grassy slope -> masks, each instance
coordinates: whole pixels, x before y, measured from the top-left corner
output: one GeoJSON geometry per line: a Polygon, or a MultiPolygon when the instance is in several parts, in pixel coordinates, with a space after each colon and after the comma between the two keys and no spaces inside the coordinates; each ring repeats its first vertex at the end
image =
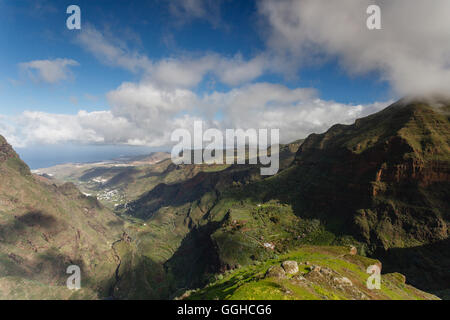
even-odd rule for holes
{"type": "MultiPolygon", "coordinates": [[[[219,195],[233,185],[237,188],[248,183],[254,178],[259,179],[259,169],[248,166],[178,166],[171,169],[166,177],[172,177],[171,181],[161,185],[145,194],[136,202],[129,203],[127,213],[134,215],[122,215],[134,224],[127,231],[135,241],[133,249],[134,255],[128,257],[129,263],[122,268],[123,272],[128,274],[120,282],[118,286],[124,296],[130,295],[138,297],[154,297],[165,298],[173,296],[176,290],[207,282],[212,274],[217,273],[217,266],[222,263],[216,255],[213,246],[221,241],[211,240],[211,234],[217,230],[222,225],[226,213],[225,204],[219,201],[219,195]],[[130,277],[142,279],[141,283],[149,285],[131,289],[126,283],[130,277]],[[143,272],[142,265],[151,263],[155,272],[143,272]],[[158,289],[154,290],[156,282],[158,289]]],[[[292,161],[300,143],[281,147],[283,166],[288,166],[292,161]]],[[[291,221],[296,219],[291,212],[285,223],[280,225],[279,229],[290,225],[291,221]]],[[[249,208],[256,207],[250,204],[249,208]]]]}
{"type": "Polygon", "coordinates": [[[406,284],[402,275],[394,273],[382,275],[381,290],[369,290],[365,284],[369,275],[365,271],[369,265],[380,264],[379,261],[356,255],[350,255],[347,247],[319,247],[305,246],[264,262],[251,265],[220,275],[216,281],[201,289],[189,292],[183,296],[188,299],[264,300],[343,300],[354,299],[389,300],[438,299],[436,297],[416,289],[406,284]],[[299,273],[295,275],[289,275],[285,278],[269,277],[265,276],[268,269],[273,266],[278,266],[285,260],[296,261],[299,265],[299,273]],[[345,277],[352,282],[351,286],[340,285],[335,279],[345,277]],[[322,271],[318,272],[311,271],[311,266],[319,266],[322,271]],[[297,275],[303,275],[300,281],[297,275]]]}

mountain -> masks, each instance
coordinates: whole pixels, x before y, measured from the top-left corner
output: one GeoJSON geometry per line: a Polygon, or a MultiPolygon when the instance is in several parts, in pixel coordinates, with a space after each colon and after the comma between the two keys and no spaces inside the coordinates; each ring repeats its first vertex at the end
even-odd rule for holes
{"type": "Polygon", "coordinates": [[[420,288],[448,296],[450,277],[450,256],[448,247],[450,212],[450,142],[450,100],[442,97],[426,98],[404,99],[375,114],[357,120],[351,125],[335,125],[323,134],[312,134],[306,139],[297,152],[293,166],[273,178],[266,180],[251,188],[257,199],[275,199],[290,206],[298,217],[319,219],[324,228],[338,239],[349,236],[366,252],[382,259],[388,269],[405,273],[410,282],[420,288]]]}
{"type": "Polygon", "coordinates": [[[413,284],[427,290],[448,292],[450,280],[450,257],[448,246],[450,215],[450,117],[450,101],[442,97],[430,99],[404,99],[375,114],[358,120],[352,125],[335,125],[323,134],[309,136],[298,150],[292,171],[277,182],[292,192],[266,194],[269,198],[273,196],[291,204],[297,215],[315,217],[323,221],[326,228],[335,234],[349,234],[365,246],[367,251],[389,262],[388,267],[405,273],[413,284]]]}
{"type": "Polygon", "coordinates": [[[114,242],[121,239],[123,222],[108,210],[102,207],[96,199],[84,196],[70,182],[57,187],[48,179],[34,176],[2,136],[0,138],[0,299],[90,299],[110,296],[109,290],[115,280],[115,272],[119,263],[112,247],[114,242]],[[75,292],[66,288],[66,281],[69,276],[66,272],[68,265],[78,265],[81,269],[81,290],[75,292]]]}
{"type": "Polygon", "coordinates": [[[149,223],[167,222],[167,230],[160,229],[159,237],[170,234],[172,248],[179,248],[165,264],[166,269],[186,275],[177,280],[180,286],[192,287],[207,275],[270,258],[274,254],[288,251],[302,245],[318,244],[325,245],[355,245],[363,255],[380,256],[386,263],[386,269],[405,272],[409,282],[446,297],[450,268],[447,241],[449,233],[450,135],[449,117],[450,104],[446,98],[416,99],[402,100],[375,114],[358,120],[353,125],[335,125],[323,134],[312,134],[300,145],[291,163],[275,176],[267,178],[260,177],[253,166],[232,166],[220,172],[202,172],[188,180],[173,184],[161,184],[129,204],[127,214],[144,219],[149,223]],[[418,260],[408,264],[408,256],[418,260]]]}
{"type": "Polygon", "coordinates": [[[437,101],[432,105],[428,102],[417,100],[411,102],[403,100],[380,112],[358,120],[351,126],[336,125],[322,135],[311,135],[297,152],[296,163],[301,185],[297,188],[302,210],[317,216],[325,216],[329,219],[336,217],[351,228],[353,233],[370,246],[386,248],[409,246],[447,239],[449,235],[450,205],[448,201],[450,194],[450,103],[437,101]]]}
{"type": "Polygon", "coordinates": [[[444,97],[431,99],[404,99],[375,114],[358,120],[353,125],[335,125],[323,134],[312,134],[307,139],[280,146],[280,171],[272,177],[260,176],[260,165],[176,165],[168,159],[149,164],[113,166],[103,164],[77,169],[63,179],[44,171],[34,176],[2,137],[0,147],[0,275],[0,297],[24,298],[44,297],[73,298],[162,299],[179,297],[193,299],[216,298],[224,299],[270,297],[284,299],[436,299],[410,285],[445,298],[449,296],[450,257],[448,247],[450,163],[450,103],[444,97]],[[86,284],[81,291],[71,292],[64,287],[65,269],[69,264],[80,264],[86,284]],[[364,288],[367,264],[382,264],[382,290],[375,293],[364,288]],[[279,270],[286,259],[299,263],[300,273],[280,278],[268,270],[279,270]],[[73,182],[84,191],[94,192],[98,199],[80,193],[73,182]],[[102,198],[117,189],[121,197],[102,198]],[[103,206],[102,202],[115,209],[115,214],[103,206]]]}
{"type": "MultiPolygon", "coordinates": [[[[6,298],[30,299],[41,298],[67,299],[86,298],[91,299],[112,297],[117,298],[169,298],[177,291],[177,282],[172,280],[175,276],[165,269],[165,264],[177,250],[177,246],[171,249],[162,251],[157,247],[153,249],[154,242],[167,245],[171,243],[170,229],[167,234],[158,234],[158,238],[151,237],[157,230],[166,230],[166,223],[144,223],[125,215],[125,221],[115,215],[94,198],[83,194],[70,182],[61,182],[57,169],[52,173],[39,172],[33,175],[2,136],[0,174],[3,182],[0,189],[0,198],[2,202],[0,209],[0,237],[2,241],[0,247],[0,296],[6,298]],[[80,265],[82,272],[82,290],[73,292],[66,288],[65,283],[67,278],[66,269],[71,264],[80,265]]],[[[173,184],[188,180],[204,172],[213,174],[229,167],[228,165],[174,165],[164,160],[157,163],[137,166],[136,175],[131,181],[150,179],[154,177],[173,184]]],[[[130,169],[126,166],[112,167],[105,165],[85,168],[80,165],[69,170],[71,178],[80,174],[80,180],[98,178],[98,169],[103,174],[118,169],[108,180],[121,181],[117,177],[128,173],[130,169]]],[[[188,229],[174,236],[180,243],[189,232],[188,229]]],[[[257,171],[247,166],[238,169],[257,171]]],[[[288,154],[292,161],[295,151],[288,154]]],[[[126,186],[135,184],[128,182],[126,186]]]]}

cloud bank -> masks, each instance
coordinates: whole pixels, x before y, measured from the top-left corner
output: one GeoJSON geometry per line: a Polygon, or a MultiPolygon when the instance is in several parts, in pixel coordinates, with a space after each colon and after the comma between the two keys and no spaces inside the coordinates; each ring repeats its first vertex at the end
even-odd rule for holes
{"type": "Polygon", "coordinates": [[[0,127],[10,141],[17,146],[23,146],[37,144],[59,144],[68,142],[86,144],[118,144],[141,145],[156,147],[166,147],[171,145],[170,136],[175,129],[184,128],[192,131],[194,121],[203,120],[205,128],[218,128],[222,130],[229,128],[280,128],[281,142],[288,142],[304,137],[313,132],[322,132],[337,122],[350,124],[357,118],[373,113],[385,107],[387,103],[378,103],[367,105],[348,105],[319,99],[315,90],[301,88],[291,89],[284,86],[266,83],[251,84],[226,92],[214,92],[200,96],[187,89],[171,89],[163,90],[150,83],[136,83],[125,83],[115,90],[108,93],[108,100],[112,110],[90,112],[80,111],[75,115],[52,114],[41,112],[25,112],[16,117],[0,118],[0,127]],[[7,127],[8,122],[16,125],[7,127]]]}
{"type": "Polygon", "coordinates": [[[286,63],[292,67],[319,61],[329,58],[337,58],[346,72],[357,75],[373,71],[380,74],[380,80],[388,81],[394,90],[401,95],[450,90],[450,21],[448,14],[450,10],[450,1],[444,0],[397,0],[393,1],[353,0],[330,1],[326,0],[262,0],[259,4],[259,12],[267,22],[267,44],[270,49],[286,59],[286,63]],[[377,3],[381,9],[382,30],[367,30],[366,23],[368,6],[377,3]]]}

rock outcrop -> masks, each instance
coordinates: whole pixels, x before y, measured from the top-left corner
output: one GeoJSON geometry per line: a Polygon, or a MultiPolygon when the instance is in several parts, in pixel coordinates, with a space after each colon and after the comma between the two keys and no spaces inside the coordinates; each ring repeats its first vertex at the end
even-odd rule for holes
{"type": "Polygon", "coordinates": [[[284,269],[280,266],[276,265],[277,266],[273,266],[268,269],[265,276],[267,278],[273,278],[282,279],[286,278],[286,273],[284,269]]]}
{"type": "Polygon", "coordinates": [[[287,274],[295,274],[299,272],[299,270],[298,263],[295,261],[285,261],[282,263],[282,267],[287,274]]]}

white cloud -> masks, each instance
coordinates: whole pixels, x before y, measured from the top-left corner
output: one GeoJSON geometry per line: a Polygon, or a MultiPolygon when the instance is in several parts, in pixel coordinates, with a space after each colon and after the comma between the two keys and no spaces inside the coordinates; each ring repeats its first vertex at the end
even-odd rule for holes
{"type": "Polygon", "coordinates": [[[257,56],[249,60],[245,60],[240,53],[230,58],[224,57],[217,54],[207,54],[197,58],[184,57],[176,59],[164,59],[155,64],[154,68],[147,76],[147,78],[157,84],[172,87],[180,87],[191,88],[196,86],[204,79],[205,75],[209,74],[215,77],[220,82],[230,86],[235,86],[250,82],[259,77],[267,70],[270,64],[266,56],[262,55],[257,56]]]}
{"type": "Polygon", "coordinates": [[[107,38],[92,25],[86,24],[79,34],[76,41],[84,48],[95,56],[100,61],[109,65],[116,66],[126,69],[133,72],[149,70],[152,64],[148,57],[130,49],[123,43],[116,39],[107,38]]]}
{"type": "Polygon", "coordinates": [[[322,100],[318,98],[315,90],[302,88],[290,89],[284,86],[265,83],[259,83],[232,90],[227,93],[213,93],[203,99],[204,107],[214,105],[223,112],[223,118],[220,124],[222,128],[240,128],[244,129],[255,128],[279,128],[281,141],[285,143],[304,137],[312,133],[320,133],[325,131],[331,126],[336,123],[350,124],[356,119],[378,111],[387,106],[389,102],[364,105],[351,105],[322,100]]]}
{"type": "Polygon", "coordinates": [[[264,73],[269,70],[271,63],[270,59],[264,55],[258,55],[251,59],[246,62],[241,55],[237,54],[231,59],[221,59],[217,64],[215,71],[221,81],[226,84],[233,86],[248,82],[258,78],[264,73]]]}
{"type": "Polygon", "coordinates": [[[199,96],[187,89],[161,89],[148,82],[125,83],[107,95],[112,110],[91,112],[80,111],[75,115],[52,114],[40,112],[25,112],[14,119],[0,118],[0,130],[16,146],[37,144],[51,144],[73,142],[88,144],[119,144],[146,145],[154,147],[171,146],[170,136],[173,130],[180,128],[193,129],[193,122],[200,119],[205,121],[205,127],[216,127],[223,130],[227,128],[279,128],[282,142],[287,142],[304,137],[313,132],[322,132],[335,123],[350,123],[358,118],[382,109],[387,103],[379,103],[368,105],[347,105],[318,99],[315,90],[301,88],[291,89],[284,86],[265,83],[252,84],[226,92],[214,92],[208,95],[199,96]]]}
{"type": "Polygon", "coordinates": [[[114,118],[109,111],[90,112],[80,111],[75,115],[55,114],[33,111],[26,111],[19,115],[12,117],[0,117],[0,126],[1,132],[14,147],[24,147],[36,144],[56,144],[73,142],[86,144],[107,143],[111,142],[114,137],[110,135],[115,131],[120,135],[122,130],[127,130],[128,123],[121,119],[114,118]],[[5,123],[14,124],[9,130],[4,130],[5,123]]]}
{"type": "Polygon", "coordinates": [[[256,79],[268,71],[273,71],[270,60],[267,55],[261,54],[247,60],[239,53],[231,57],[227,57],[214,53],[208,53],[198,56],[194,56],[187,54],[174,58],[169,58],[153,61],[147,56],[135,50],[131,50],[126,44],[114,37],[107,37],[91,25],[87,25],[81,31],[77,39],[78,43],[97,58],[101,63],[122,68],[134,72],[141,72],[145,81],[153,83],[157,86],[172,88],[193,88],[201,82],[207,74],[214,76],[218,81],[231,86],[239,85],[256,79]]]}
{"type": "MultiPolygon", "coordinates": [[[[200,84],[206,75],[211,75],[216,80],[230,86],[238,86],[255,80],[266,73],[280,73],[290,76],[297,75],[300,68],[326,60],[337,58],[345,71],[352,75],[358,75],[374,71],[379,75],[378,79],[388,81],[395,92],[401,95],[431,91],[447,91],[450,86],[450,22],[447,15],[450,10],[450,0],[436,0],[431,3],[427,0],[417,0],[375,1],[381,6],[382,30],[368,30],[366,26],[367,15],[366,10],[369,5],[374,4],[373,0],[342,0],[338,1],[318,0],[263,0],[258,3],[258,13],[266,23],[267,29],[261,32],[267,45],[266,50],[246,59],[239,54],[232,57],[209,53],[194,57],[185,53],[179,56],[158,60],[154,60],[136,50],[131,50],[127,44],[117,39],[114,35],[106,36],[100,32],[92,25],[88,25],[81,30],[77,41],[103,63],[124,68],[133,72],[142,71],[146,80],[163,87],[173,87],[191,88],[200,84]]],[[[210,19],[220,21],[220,13],[216,19],[213,12],[220,12],[220,3],[212,0],[179,0],[170,2],[169,7],[172,14],[182,20],[182,17],[210,19]]]]}
{"type": "Polygon", "coordinates": [[[71,74],[69,67],[73,66],[77,66],[80,64],[76,61],[71,59],[65,59],[59,58],[52,60],[35,60],[33,61],[20,63],[19,66],[21,70],[27,73],[30,78],[36,81],[41,81],[53,84],[63,80],[66,80],[71,74]]]}
{"type": "Polygon", "coordinates": [[[175,18],[176,23],[181,24],[187,23],[194,19],[204,19],[210,23],[213,27],[217,27],[222,24],[220,12],[221,0],[169,0],[169,11],[175,18]]]}
{"type": "Polygon", "coordinates": [[[206,73],[213,69],[217,61],[217,56],[208,55],[197,59],[184,58],[174,59],[165,59],[158,62],[155,66],[151,73],[147,75],[148,79],[160,85],[171,87],[178,87],[191,88],[199,84],[203,79],[206,73]]]}
{"type": "Polygon", "coordinates": [[[13,120],[8,116],[0,115],[0,134],[4,136],[10,144],[11,144],[15,147],[21,147],[25,146],[25,141],[17,136],[17,130],[13,120]]]}
{"type": "Polygon", "coordinates": [[[380,72],[382,80],[387,80],[398,93],[405,94],[433,91],[444,91],[450,89],[450,20],[447,15],[450,10],[450,1],[444,0],[427,1],[419,0],[375,1],[381,6],[382,30],[369,31],[366,26],[366,8],[375,2],[371,0],[341,0],[337,1],[319,0],[262,0],[259,5],[259,13],[266,18],[269,28],[267,42],[269,48],[280,56],[284,56],[286,64],[292,69],[328,57],[338,57],[344,69],[350,73],[357,74],[373,71],[380,72]]]}
{"type": "Polygon", "coordinates": [[[132,124],[133,130],[136,135],[133,138],[152,146],[159,146],[167,144],[170,134],[175,128],[174,123],[183,119],[187,120],[191,117],[190,113],[194,110],[197,102],[197,96],[189,90],[185,89],[163,89],[155,87],[152,83],[143,82],[138,84],[132,83],[124,83],[119,88],[108,93],[107,97],[110,105],[112,114],[116,117],[120,117],[132,124]]]}

